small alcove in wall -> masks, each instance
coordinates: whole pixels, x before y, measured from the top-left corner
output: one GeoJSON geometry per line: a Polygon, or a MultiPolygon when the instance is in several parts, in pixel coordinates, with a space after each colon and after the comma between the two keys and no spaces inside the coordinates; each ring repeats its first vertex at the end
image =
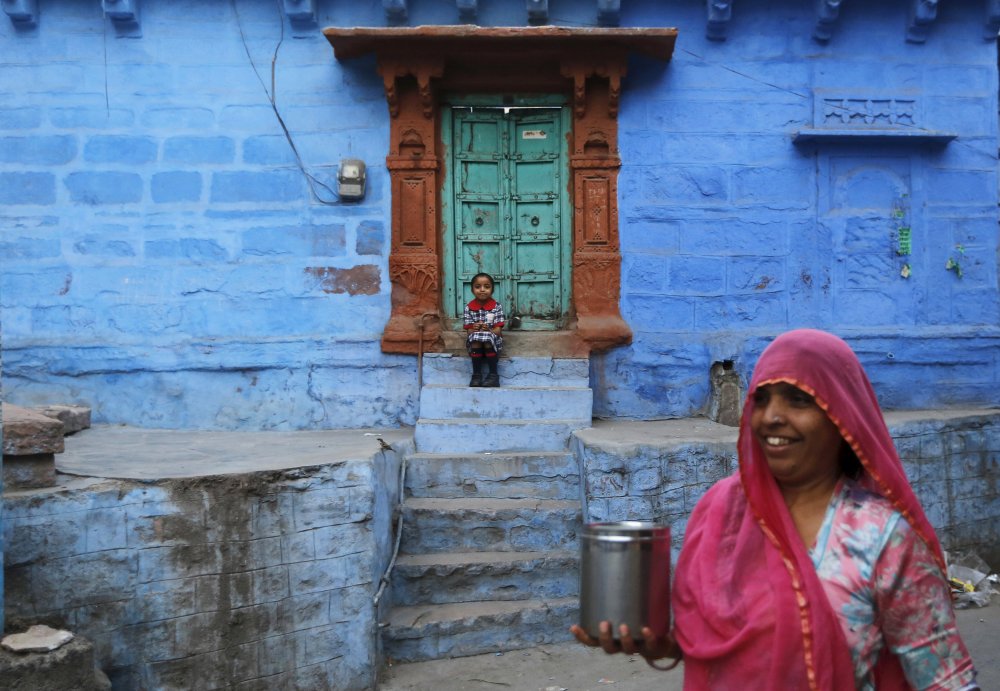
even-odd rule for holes
{"type": "Polygon", "coordinates": [[[400,28],[330,28],[323,30],[340,61],[374,52],[383,81],[390,117],[390,149],[386,159],[391,181],[391,244],[388,273],[392,284],[391,314],[382,336],[382,351],[396,353],[441,350],[444,346],[443,292],[442,189],[447,174],[441,134],[445,94],[563,94],[571,111],[566,182],[570,213],[569,309],[563,328],[548,335],[565,352],[585,354],[629,343],[632,335],[619,310],[621,257],[618,230],[617,177],[621,163],[618,147],[617,111],[630,52],[666,61],[671,58],[678,31],[670,28],[607,29],[550,27],[482,27],[465,25],[400,28]]]}

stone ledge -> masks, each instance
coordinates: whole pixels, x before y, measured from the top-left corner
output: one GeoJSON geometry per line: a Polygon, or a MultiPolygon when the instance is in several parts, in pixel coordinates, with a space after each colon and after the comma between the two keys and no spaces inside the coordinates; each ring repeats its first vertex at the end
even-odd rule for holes
{"type": "Polygon", "coordinates": [[[5,458],[9,456],[20,456],[61,453],[64,451],[64,426],[61,421],[26,408],[9,404],[2,403],[3,432],[3,454],[5,458]]]}
{"type": "Polygon", "coordinates": [[[63,435],[70,435],[85,429],[89,429],[91,425],[91,409],[85,406],[63,405],[34,406],[29,409],[47,417],[60,420],[63,424],[63,435]]]}
{"type": "Polygon", "coordinates": [[[53,453],[45,454],[17,455],[4,455],[2,467],[3,486],[5,490],[13,490],[52,487],[56,485],[55,457],[53,453]]]}
{"type": "Polygon", "coordinates": [[[70,642],[51,652],[16,653],[0,648],[0,677],[3,681],[3,688],[10,691],[37,691],[61,689],[73,689],[79,691],[105,691],[112,688],[108,678],[95,664],[93,644],[83,637],[76,636],[70,642]]]}

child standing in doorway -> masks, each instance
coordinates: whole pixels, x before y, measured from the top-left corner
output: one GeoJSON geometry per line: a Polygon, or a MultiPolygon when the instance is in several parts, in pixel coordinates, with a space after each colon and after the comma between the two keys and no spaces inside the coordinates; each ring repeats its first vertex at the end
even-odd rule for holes
{"type": "Polygon", "coordinates": [[[471,288],[475,298],[465,306],[463,318],[464,327],[468,332],[466,346],[472,361],[473,372],[469,386],[474,387],[499,387],[498,357],[503,345],[501,332],[505,322],[505,316],[502,306],[493,298],[494,280],[488,273],[477,273],[472,280],[471,288]],[[489,371],[484,376],[483,367],[484,362],[489,371]]]}

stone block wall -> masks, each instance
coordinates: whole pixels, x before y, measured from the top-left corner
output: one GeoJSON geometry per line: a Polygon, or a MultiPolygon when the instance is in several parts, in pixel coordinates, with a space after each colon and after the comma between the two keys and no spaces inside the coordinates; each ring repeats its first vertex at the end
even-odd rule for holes
{"type": "MultiPolygon", "coordinates": [[[[1000,564],[1000,413],[914,413],[892,413],[887,416],[888,425],[912,485],[946,550],[975,552],[996,570],[1000,564]]],[[[578,432],[571,443],[580,463],[585,485],[584,521],[650,520],[670,524],[675,555],[679,551],[690,511],[713,483],[737,470],[736,429],[699,440],[668,441],[651,439],[644,442],[611,445],[587,442],[586,435],[578,432]]]]}
{"type": "Polygon", "coordinates": [[[997,404],[1000,295],[997,290],[997,45],[983,39],[982,5],[964,1],[939,14],[923,44],[907,40],[905,3],[866,3],[841,13],[827,42],[813,40],[817,17],[813,4],[752,1],[735,5],[723,41],[709,39],[703,31],[706,3],[684,2],[623,8],[623,22],[680,27],[675,53],[667,66],[635,60],[624,82],[619,133],[623,164],[619,181],[622,254],[622,311],[634,334],[633,344],[594,358],[595,411],[600,417],[671,418],[709,411],[710,368],[728,360],[746,383],[762,347],[777,334],[802,325],[835,331],[857,349],[886,407],[913,409],[997,404]],[[864,138],[850,133],[881,128],[915,134],[950,133],[958,136],[947,145],[932,145],[917,138],[864,138]],[[847,131],[843,138],[795,142],[801,131],[826,128],[847,131]]]}
{"type": "Polygon", "coordinates": [[[98,662],[119,689],[186,689],[237,686],[250,689],[303,688],[371,689],[380,649],[372,597],[391,553],[391,507],[397,501],[399,460],[393,452],[380,464],[356,461],[293,470],[146,483],[76,479],[61,488],[8,493],[4,498],[4,539],[6,543],[6,594],[8,626],[19,621],[58,625],[83,634],[94,643],[98,662]]]}
{"type": "Polygon", "coordinates": [[[62,0],[35,9],[34,23],[0,18],[0,183],[4,268],[0,281],[7,400],[29,406],[58,400],[92,406],[95,422],[166,428],[277,429],[389,426],[413,422],[416,397],[415,359],[383,356],[378,343],[389,313],[387,177],[384,165],[388,117],[381,82],[371,61],[344,70],[317,26],[293,38],[283,6],[255,1],[217,6],[144,2],[138,31],[121,37],[99,6],[87,13],[62,0]],[[341,158],[360,158],[368,162],[368,195],[361,202],[341,202],[336,193],[336,173],[341,158]]]}
{"type": "MultiPolygon", "coordinates": [[[[383,355],[379,342],[392,306],[388,268],[393,202],[386,168],[390,115],[373,58],[337,62],[321,27],[386,26],[383,4],[324,0],[305,21],[287,4],[248,0],[222,5],[144,0],[139,30],[120,35],[98,9],[83,13],[77,3],[55,0],[35,8],[35,22],[0,20],[0,212],[4,219],[0,292],[7,401],[28,406],[59,400],[93,407],[94,422],[170,428],[299,429],[411,424],[417,415],[415,357],[383,355]],[[362,202],[341,202],[333,192],[338,164],[345,157],[367,162],[368,194],[362,202]]],[[[907,2],[858,3],[823,25],[826,41],[816,41],[817,7],[792,0],[745,0],[723,20],[730,2],[625,2],[616,14],[622,27],[679,27],[671,62],[633,57],[618,103],[620,308],[634,342],[593,359],[595,411],[599,416],[651,419],[697,415],[708,411],[712,365],[728,362],[745,382],[764,343],[796,325],[832,329],[856,347],[889,408],[997,404],[1000,292],[997,288],[997,30],[981,0],[958,0],[940,8],[914,41],[907,2]],[[796,141],[798,132],[820,129],[888,129],[914,137],[796,141]],[[948,144],[926,139],[937,132],[956,136],[948,144]]],[[[485,26],[526,25],[524,0],[480,3],[477,20],[485,26]]],[[[460,23],[455,2],[409,3],[406,25],[460,23]]],[[[599,2],[566,2],[546,20],[568,26],[594,26],[599,2]]]]}

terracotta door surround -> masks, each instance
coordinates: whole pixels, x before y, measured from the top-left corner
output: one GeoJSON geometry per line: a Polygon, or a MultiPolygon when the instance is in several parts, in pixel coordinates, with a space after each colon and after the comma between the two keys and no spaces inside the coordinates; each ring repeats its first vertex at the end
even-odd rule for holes
{"type": "Polygon", "coordinates": [[[441,192],[445,176],[441,129],[441,96],[447,93],[489,94],[566,93],[573,111],[569,147],[569,195],[572,202],[572,294],[568,330],[573,353],[585,354],[629,343],[632,335],[619,310],[621,258],[618,233],[617,178],[621,163],[618,148],[617,112],[628,55],[632,51],[669,61],[677,33],[675,29],[570,29],[559,27],[488,28],[471,26],[323,30],[340,61],[375,51],[390,114],[390,149],[386,159],[391,181],[391,246],[389,260],[392,311],[382,337],[382,351],[393,353],[443,350],[441,192]]]}

